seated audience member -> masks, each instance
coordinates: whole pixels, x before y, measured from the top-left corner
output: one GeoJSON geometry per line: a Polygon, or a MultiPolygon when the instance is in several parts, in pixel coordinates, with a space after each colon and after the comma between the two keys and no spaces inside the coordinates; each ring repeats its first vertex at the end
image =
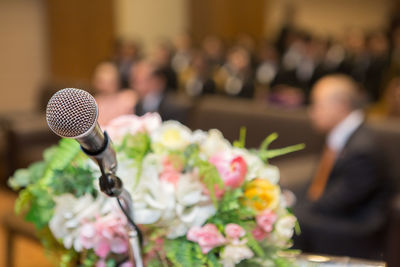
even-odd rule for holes
{"type": "Polygon", "coordinates": [[[193,51],[192,44],[192,40],[190,35],[186,33],[183,34],[179,35],[175,38],[174,47],[176,49],[171,61],[171,65],[174,70],[177,74],[179,74],[186,70],[189,66],[192,60],[192,55],[193,51]]]}
{"type": "Polygon", "coordinates": [[[258,65],[256,69],[256,73],[255,77],[258,84],[266,89],[269,89],[270,85],[273,81],[279,69],[279,56],[274,46],[269,43],[265,41],[261,46],[259,51],[258,58],[258,65]]]}
{"type": "Polygon", "coordinates": [[[373,119],[384,119],[389,117],[394,118],[400,118],[400,77],[394,77],[390,82],[384,93],[383,97],[380,102],[371,108],[369,112],[369,116],[373,119]]]}
{"type": "Polygon", "coordinates": [[[202,43],[202,49],[204,52],[208,61],[212,69],[212,71],[214,71],[223,65],[225,61],[225,54],[224,47],[223,43],[221,39],[215,36],[210,36],[205,37],[202,43]]]}
{"type": "Polygon", "coordinates": [[[155,47],[153,51],[152,57],[152,61],[156,64],[159,71],[163,72],[165,77],[166,77],[166,85],[168,90],[175,91],[178,89],[178,81],[177,76],[174,70],[171,66],[172,55],[173,55],[171,46],[168,41],[163,41],[158,43],[155,47]]]}
{"type": "Polygon", "coordinates": [[[370,60],[367,70],[365,84],[369,97],[372,102],[377,102],[381,98],[382,94],[382,85],[384,76],[389,66],[389,42],[387,36],[382,32],[375,32],[368,37],[367,44],[370,60]]]}
{"type": "Polygon", "coordinates": [[[227,57],[227,62],[215,72],[214,78],[219,90],[224,94],[230,96],[252,98],[255,90],[253,82],[253,75],[251,67],[250,56],[247,50],[241,47],[234,47],[229,53],[227,57]]]}
{"type": "Polygon", "coordinates": [[[95,70],[92,83],[95,93],[95,98],[99,108],[99,116],[98,120],[100,125],[104,126],[111,120],[119,116],[127,114],[131,114],[136,102],[136,94],[131,90],[119,91],[119,74],[117,68],[113,63],[106,62],[98,65],[95,70]]]}
{"type": "Polygon", "coordinates": [[[183,92],[189,96],[192,97],[200,96],[206,94],[210,94],[215,93],[215,84],[212,78],[211,69],[208,61],[205,56],[202,52],[198,51],[198,52],[193,53],[193,59],[191,65],[185,70],[180,74],[180,87],[183,92]]]}
{"type": "Polygon", "coordinates": [[[129,88],[129,80],[130,70],[133,65],[139,60],[140,56],[140,49],[138,43],[132,40],[120,40],[116,45],[114,59],[114,61],[118,69],[120,77],[120,84],[121,88],[129,88]]]}
{"type": "Polygon", "coordinates": [[[308,189],[304,196],[299,195],[299,200],[295,209],[295,213],[298,218],[302,233],[295,241],[295,246],[307,252],[341,255],[366,258],[379,258],[382,247],[382,242],[385,235],[383,231],[387,220],[389,202],[391,194],[391,184],[383,154],[369,130],[364,125],[364,115],[360,108],[362,100],[355,81],[347,76],[338,74],[326,76],[318,81],[313,88],[311,95],[311,102],[310,113],[312,122],[317,130],[327,134],[326,144],[319,165],[308,189]]]}
{"type": "Polygon", "coordinates": [[[171,96],[167,95],[167,79],[165,73],[157,67],[159,66],[152,62],[144,60],[135,65],[136,66],[132,69],[131,80],[131,86],[138,95],[139,100],[135,107],[135,114],[140,116],[150,112],[158,112],[163,120],[168,120],[175,119],[173,120],[183,121],[186,115],[175,106],[175,99],[171,96]]]}

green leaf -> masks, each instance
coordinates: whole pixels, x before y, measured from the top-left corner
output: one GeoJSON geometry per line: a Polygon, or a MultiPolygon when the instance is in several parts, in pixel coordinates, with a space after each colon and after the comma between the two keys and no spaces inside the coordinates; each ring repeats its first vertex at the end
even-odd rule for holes
{"type": "Polygon", "coordinates": [[[301,150],[305,148],[305,144],[301,143],[303,144],[299,144],[278,149],[268,150],[260,151],[259,154],[260,157],[263,161],[283,155],[297,151],[301,150]]]}
{"type": "Polygon", "coordinates": [[[21,188],[28,186],[29,184],[37,182],[42,176],[45,168],[45,163],[43,162],[37,162],[32,164],[26,169],[20,169],[16,170],[14,174],[8,181],[8,185],[14,190],[18,190],[21,188]]]}
{"type": "Polygon", "coordinates": [[[235,141],[234,140],[233,146],[239,148],[245,148],[246,132],[246,127],[241,127],[240,130],[239,140],[235,141]]]}
{"type": "Polygon", "coordinates": [[[184,156],[186,159],[185,169],[190,170],[196,167],[198,168],[200,177],[202,178],[202,181],[208,190],[210,195],[211,200],[212,200],[215,207],[219,205],[215,193],[215,189],[218,188],[222,189],[224,187],[224,183],[219,174],[215,166],[206,160],[202,160],[199,155],[199,148],[197,144],[192,144],[187,147],[184,152],[184,156]]]}
{"type": "Polygon", "coordinates": [[[106,263],[106,267],[113,267],[117,266],[116,261],[113,259],[111,258],[107,260],[106,263]]]}
{"type": "Polygon", "coordinates": [[[265,138],[260,147],[260,150],[263,151],[268,149],[269,145],[279,137],[279,135],[275,132],[271,134],[265,138]]]}
{"type": "Polygon", "coordinates": [[[139,170],[136,172],[135,187],[139,181],[141,175],[142,169],[142,164],[143,160],[147,154],[151,149],[151,141],[149,136],[145,133],[138,133],[134,135],[129,135],[125,136],[124,140],[121,147],[119,149],[124,152],[130,158],[134,160],[135,167],[139,170]]]}
{"type": "Polygon", "coordinates": [[[188,266],[199,267],[205,266],[204,264],[206,261],[205,256],[199,252],[199,248],[198,244],[189,241],[183,237],[178,239],[170,240],[166,240],[164,244],[164,249],[166,252],[167,259],[174,265],[172,266],[180,267],[184,267],[188,266]]]}
{"type": "Polygon", "coordinates": [[[254,251],[257,256],[262,258],[263,257],[265,256],[264,250],[263,250],[258,241],[254,239],[253,235],[251,233],[250,229],[246,229],[246,237],[248,241],[247,240],[247,245],[254,251]]]}
{"type": "Polygon", "coordinates": [[[215,166],[207,161],[199,160],[198,159],[197,165],[199,169],[199,174],[208,190],[211,198],[215,207],[219,206],[218,205],[217,198],[216,199],[215,189],[221,189],[224,187],[224,183],[219,174],[215,166]]]}
{"type": "Polygon", "coordinates": [[[59,195],[67,193],[71,193],[77,197],[80,197],[86,194],[90,194],[96,197],[97,191],[94,185],[94,180],[96,179],[89,170],[83,168],[78,166],[69,166],[62,170],[55,170],[54,175],[49,185],[55,195],[59,195]]]}

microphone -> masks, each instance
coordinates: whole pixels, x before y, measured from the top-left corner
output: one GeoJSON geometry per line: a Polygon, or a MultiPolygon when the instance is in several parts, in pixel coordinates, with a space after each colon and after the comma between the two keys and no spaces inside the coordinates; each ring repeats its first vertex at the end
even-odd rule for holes
{"type": "Polygon", "coordinates": [[[98,107],[96,102],[92,95],[85,91],[80,89],[70,88],[65,88],[55,93],[49,101],[46,110],[46,116],[47,124],[54,133],[61,137],[70,138],[74,138],[81,146],[82,151],[98,163],[103,174],[108,173],[115,174],[117,167],[116,153],[111,146],[111,141],[107,133],[102,131],[97,121],[98,115],[98,107]]]}
{"type": "Polygon", "coordinates": [[[98,107],[94,98],[87,92],[81,89],[69,88],[65,88],[55,93],[49,101],[46,110],[46,118],[48,125],[53,132],[61,137],[72,138],[79,142],[84,153],[98,163],[102,174],[99,180],[100,188],[102,192],[111,197],[117,197],[118,203],[130,223],[129,240],[131,253],[129,254],[134,258],[135,266],[143,267],[141,252],[142,235],[139,229],[133,220],[133,209],[131,196],[128,191],[124,189],[121,181],[115,174],[117,167],[117,163],[115,151],[111,148],[111,141],[106,132],[102,131],[97,121],[98,115],[98,107]]]}

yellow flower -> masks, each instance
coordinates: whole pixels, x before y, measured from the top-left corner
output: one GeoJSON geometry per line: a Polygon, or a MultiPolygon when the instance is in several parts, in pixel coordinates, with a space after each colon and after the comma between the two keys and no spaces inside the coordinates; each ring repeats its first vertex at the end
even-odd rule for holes
{"type": "Polygon", "coordinates": [[[258,178],[251,181],[246,187],[244,192],[245,202],[246,205],[258,211],[262,211],[266,209],[275,210],[278,206],[279,202],[280,190],[279,186],[273,184],[267,180],[258,178]]]}

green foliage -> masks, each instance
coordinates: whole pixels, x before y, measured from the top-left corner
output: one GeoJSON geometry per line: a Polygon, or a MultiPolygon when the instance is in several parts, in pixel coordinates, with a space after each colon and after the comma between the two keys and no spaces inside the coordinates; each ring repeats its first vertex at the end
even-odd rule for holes
{"type": "Polygon", "coordinates": [[[78,143],[72,139],[62,139],[57,147],[50,148],[44,152],[44,161],[32,164],[28,169],[17,171],[9,182],[13,189],[17,189],[25,187],[20,193],[15,205],[15,209],[17,213],[24,211],[26,211],[25,219],[30,222],[34,223],[37,229],[42,229],[47,225],[52,216],[53,210],[55,204],[52,197],[52,189],[51,185],[59,172],[63,172],[75,160],[82,154],[78,143]]]}
{"type": "Polygon", "coordinates": [[[240,133],[239,140],[233,142],[233,146],[239,148],[245,148],[246,131],[246,127],[241,127],[240,129],[240,133]]]}
{"type": "MultiPolygon", "coordinates": [[[[84,256],[83,260],[80,266],[83,267],[90,267],[95,266],[97,261],[98,261],[98,257],[94,252],[93,250],[87,250],[89,251],[84,251],[86,252],[84,256]]],[[[113,267],[116,265],[109,265],[109,263],[107,260],[106,265],[108,267],[113,267]]]]}
{"type": "Polygon", "coordinates": [[[78,253],[71,249],[72,250],[68,250],[64,253],[61,256],[59,264],[60,267],[71,267],[76,265],[73,263],[77,262],[78,258],[78,253]]]}
{"type": "Polygon", "coordinates": [[[117,264],[115,260],[111,258],[107,260],[106,263],[106,267],[113,267],[117,266],[117,264]]]}
{"type": "Polygon", "coordinates": [[[18,190],[27,186],[32,183],[36,182],[41,178],[46,166],[45,162],[37,162],[32,164],[26,169],[20,169],[16,170],[12,177],[10,177],[8,184],[13,190],[18,190]]]}
{"type": "Polygon", "coordinates": [[[222,189],[224,186],[223,180],[221,178],[215,166],[206,160],[201,159],[199,156],[199,149],[198,145],[193,144],[188,146],[184,152],[187,160],[186,165],[186,169],[190,169],[196,167],[198,168],[200,177],[201,177],[203,182],[208,190],[211,198],[213,202],[214,206],[218,207],[218,202],[216,197],[215,192],[216,187],[222,189]]]}
{"type": "Polygon", "coordinates": [[[76,197],[80,197],[86,194],[90,194],[96,197],[97,191],[94,186],[94,180],[95,178],[90,171],[81,167],[68,166],[63,170],[56,170],[54,173],[54,178],[51,180],[49,185],[52,189],[55,195],[60,195],[66,193],[73,193],[76,197]]]}
{"type": "Polygon", "coordinates": [[[274,158],[280,156],[294,152],[301,150],[305,148],[305,144],[300,144],[289,146],[284,148],[276,149],[268,149],[270,144],[278,138],[278,134],[277,133],[273,133],[271,134],[265,138],[261,145],[259,150],[256,152],[261,159],[266,162],[268,162],[268,159],[274,158]]]}
{"type": "Polygon", "coordinates": [[[134,164],[138,171],[137,170],[135,185],[139,182],[139,180],[142,170],[142,164],[143,160],[146,155],[151,149],[151,141],[149,136],[145,133],[138,133],[134,135],[126,135],[121,145],[118,150],[124,151],[126,155],[130,158],[134,160],[134,164]]]}
{"type": "Polygon", "coordinates": [[[260,245],[257,240],[256,241],[250,231],[250,229],[246,229],[246,234],[247,244],[254,252],[257,256],[262,258],[266,256],[265,255],[263,248],[260,245]]]}
{"type": "Polygon", "coordinates": [[[215,215],[209,218],[207,222],[215,224],[223,229],[224,225],[231,223],[235,223],[241,225],[245,224],[248,221],[252,221],[255,215],[254,211],[243,205],[240,200],[243,195],[243,190],[240,188],[233,190],[227,190],[222,198],[219,203],[218,209],[215,215]]]}
{"type": "Polygon", "coordinates": [[[195,267],[221,267],[221,265],[218,261],[217,257],[212,253],[212,251],[205,255],[202,252],[199,245],[187,240],[184,237],[173,240],[166,240],[164,244],[164,249],[166,252],[167,259],[171,262],[173,267],[184,267],[188,266],[195,267]]]}

